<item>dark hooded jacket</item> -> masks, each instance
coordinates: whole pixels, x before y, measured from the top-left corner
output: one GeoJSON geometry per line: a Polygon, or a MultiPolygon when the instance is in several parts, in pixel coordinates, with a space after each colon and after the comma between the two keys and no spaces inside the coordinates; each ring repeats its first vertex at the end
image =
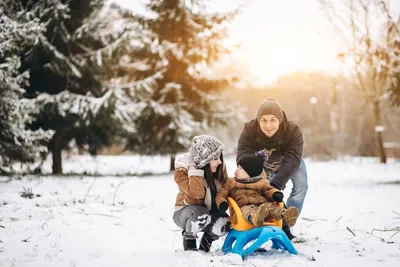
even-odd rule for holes
{"type": "Polygon", "coordinates": [[[283,112],[284,117],[282,122],[279,127],[278,131],[270,138],[265,135],[260,128],[259,124],[255,118],[245,124],[238,141],[236,162],[246,155],[255,155],[256,152],[264,149],[268,151],[269,156],[267,162],[264,167],[269,178],[271,173],[276,173],[270,183],[273,186],[281,190],[285,188],[287,182],[298,168],[302,157],[303,149],[303,136],[301,130],[295,123],[288,121],[285,113],[283,112]]]}

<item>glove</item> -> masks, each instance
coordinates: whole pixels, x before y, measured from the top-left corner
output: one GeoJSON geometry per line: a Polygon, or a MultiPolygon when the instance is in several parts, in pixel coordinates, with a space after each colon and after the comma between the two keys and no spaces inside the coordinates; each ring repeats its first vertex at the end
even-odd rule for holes
{"type": "Polygon", "coordinates": [[[265,161],[265,158],[268,160],[269,155],[267,151],[264,149],[261,150],[256,152],[256,156],[263,158],[265,161]]]}
{"type": "Polygon", "coordinates": [[[194,166],[193,165],[189,165],[188,167],[188,171],[191,171],[196,170],[198,169],[194,166]]]}
{"type": "Polygon", "coordinates": [[[261,150],[256,152],[256,156],[260,157],[261,159],[262,157],[264,164],[263,162],[264,167],[267,167],[268,164],[266,163],[268,163],[269,155],[268,151],[265,149],[261,150]]]}
{"type": "Polygon", "coordinates": [[[275,192],[274,194],[273,192],[272,199],[277,202],[282,202],[284,197],[284,196],[282,192],[275,192]]]}
{"type": "Polygon", "coordinates": [[[218,209],[222,211],[226,211],[228,208],[228,202],[224,201],[223,202],[222,201],[218,207],[218,209]]]}

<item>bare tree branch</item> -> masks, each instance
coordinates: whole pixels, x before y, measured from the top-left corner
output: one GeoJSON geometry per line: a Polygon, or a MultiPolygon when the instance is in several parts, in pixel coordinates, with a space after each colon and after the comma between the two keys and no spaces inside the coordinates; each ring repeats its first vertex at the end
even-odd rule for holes
{"type": "Polygon", "coordinates": [[[400,34],[400,28],[399,30],[398,24],[400,24],[400,15],[397,21],[396,23],[395,21],[390,13],[389,6],[388,8],[388,3],[385,2],[387,1],[381,0],[377,2],[379,2],[379,6],[383,12],[389,22],[392,22],[390,26],[394,28],[398,34],[399,32],[400,34]]]}
{"type": "Polygon", "coordinates": [[[354,236],[356,236],[354,232],[347,226],[346,229],[354,236]]]}
{"type": "Polygon", "coordinates": [[[81,201],[79,201],[83,204],[84,202],[85,204],[86,198],[91,190],[96,180],[97,176],[98,175],[96,175],[93,180],[92,184],[91,185],[88,189],[85,195],[83,200],[81,201]]]}

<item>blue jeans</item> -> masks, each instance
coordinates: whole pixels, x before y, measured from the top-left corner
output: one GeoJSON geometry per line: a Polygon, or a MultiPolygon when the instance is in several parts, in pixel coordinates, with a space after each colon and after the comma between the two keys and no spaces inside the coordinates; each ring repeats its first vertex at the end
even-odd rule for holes
{"type": "MultiPolygon", "coordinates": [[[[305,163],[303,159],[301,159],[299,167],[295,173],[294,173],[290,179],[291,180],[293,185],[289,198],[287,199],[286,206],[288,207],[293,206],[297,208],[300,215],[308,188],[308,186],[307,171],[305,163]]],[[[272,177],[274,177],[274,173],[272,177]]]]}

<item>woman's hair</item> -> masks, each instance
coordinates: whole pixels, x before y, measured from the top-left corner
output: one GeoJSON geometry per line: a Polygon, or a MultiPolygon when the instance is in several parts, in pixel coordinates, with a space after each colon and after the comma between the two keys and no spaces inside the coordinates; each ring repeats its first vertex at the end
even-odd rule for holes
{"type": "Polygon", "coordinates": [[[224,170],[224,164],[223,155],[222,151],[219,157],[221,161],[221,164],[219,165],[218,166],[215,173],[213,173],[211,172],[210,163],[209,163],[202,168],[200,168],[204,170],[204,176],[207,183],[209,187],[214,189],[214,183],[213,181],[214,179],[220,182],[221,183],[223,183],[225,179],[224,170]]]}

